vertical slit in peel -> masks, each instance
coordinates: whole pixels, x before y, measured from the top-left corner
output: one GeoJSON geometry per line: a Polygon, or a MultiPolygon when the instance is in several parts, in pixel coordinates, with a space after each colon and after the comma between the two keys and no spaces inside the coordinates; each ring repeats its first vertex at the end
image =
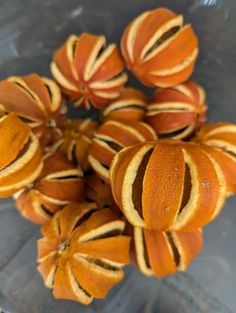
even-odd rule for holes
{"type": "Polygon", "coordinates": [[[229,147],[221,145],[217,146],[219,145],[213,145],[211,146],[217,149],[219,149],[226,154],[230,155],[231,157],[236,158],[236,153],[233,151],[229,149],[229,147]]]}
{"type": "Polygon", "coordinates": [[[75,56],[76,48],[77,44],[77,40],[75,40],[72,45],[72,53],[73,59],[75,56]]]}
{"type": "Polygon", "coordinates": [[[112,77],[104,81],[109,82],[110,82],[119,78],[123,76],[124,74],[125,73],[121,72],[112,77]]]}
{"type": "Polygon", "coordinates": [[[76,278],[76,277],[73,272],[71,268],[69,266],[69,274],[73,284],[75,285],[77,291],[78,290],[80,294],[81,292],[84,293],[85,296],[89,298],[91,298],[91,296],[79,283],[76,278]]]}
{"type": "Polygon", "coordinates": [[[143,219],[142,206],[142,200],[143,184],[143,180],[145,173],[146,167],[153,151],[153,149],[149,149],[144,156],[141,162],[136,175],[134,182],[132,186],[132,200],[134,204],[135,209],[137,210],[141,218],[142,217],[143,219]]]}
{"type": "Polygon", "coordinates": [[[50,85],[47,85],[44,81],[44,84],[48,92],[51,102],[52,102],[53,98],[53,95],[51,90],[49,86],[50,85]]]}
{"type": "Polygon", "coordinates": [[[84,94],[81,94],[78,98],[73,101],[73,104],[76,108],[76,106],[80,106],[84,100],[84,94]]]}
{"type": "Polygon", "coordinates": [[[98,210],[96,208],[92,208],[83,215],[79,218],[75,225],[73,229],[74,231],[77,228],[83,223],[89,219],[92,214],[96,211],[98,210]]]}
{"type": "Polygon", "coordinates": [[[37,121],[35,121],[32,119],[22,116],[18,115],[18,119],[19,117],[23,122],[28,124],[36,122],[37,121]]]}
{"type": "Polygon", "coordinates": [[[100,162],[103,167],[107,170],[109,171],[110,168],[107,164],[100,162]]]}
{"type": "Polygon", "coordinates": [[[91,257],[86,257],[85,259],[86,261],[95,265],[102,268],[102,269],[110,271],[120,271],[120,268],[118,268],[114,266],[103,260],[97,258],[91,257]]]}
{"type": "Polygon", "coordinates": [[[180,26],[175,26],[173,27],[162,34],[151,47],[145,54],[144,57],[144,59],[148,57],[148,55],[149,55],[162,44],[164,43],[172,37],[180,30],[180,26]]]}
{"type": "MultiPolygon", "coordinates": [[[[90,65],[89,70],[90,76],[96,66],[97,62],[98,64],[101,57],[102,59],[103,54],[105,53],[107,49],[105,45],[105,43],[104,43],[97,52],[97,54],[95,56],[93,61],[92,62],[91,67],[90,65]]],[[[90,105],[90,103],[87,104],[90,105]]]]}
{"type": "Polygon", "coordinates": [[[173,132],[163,133],[158,133],[158,137],[161,138],[173,138],[178,136],[185,132],[189,126],[176,130],[172,131],[173,132]]]}
{"type": "Polygon", "coordinates": [[[115,230],[111,230],[107,232],[100,234],[92,238],[92,240],[99,240],[113,237],[117,237],[121,235],[122,233],[123,232],[119,229],[113,229],[115,230]]]}
{"type": "MultiPolygon", "coordinates": [[[[30,148],[33,143],[32,137],[29,137],[28,141],[26,142],[24,146],[19,152],[17,156],[13,161],[8,164],[7,165],[6,167],[0,170],[0,173],[7,172],[9,167],[15,163],[16,162],[20,160],[23,156],[27,154],[27,153],[30,149],[30,148]]],[[[13,139],[13,140],[17,140],[17,134],[13,139]]]]}
{"type": "Polygon", "coordinates": [[[135,104],[128,104],[124,106],[120,107],[118,107],[112,110],[113,112],[122,110],[131,109],[136,109],[141,111],[145,111],[145,108],[143,106],[133,103],[135,104]]]}
{"type": "Polygon", "coordinates": [[[179,215],[187,204],[190,198],[192,186],[191,179],[191,175],[190,168],[186,163],[185,165],[185,170],[184,185],[183,194],[181,203],[180,208],[178,213],[179,215]]]}
{"type": "Polygon", "coordinates": [[[54,284],[54,283],[56,272],[58,268],[58,263],[57,263],[53,265],[52,264],[51,271],[50,270],[49,274],[46,280],[45,285],[49,288],[53,288],[54,284]]]}
{"type": "Polygon", "coordinates": [[[74,144],[71,150],[70,162],[71,161],[76,167],[78,165],[77,158],[76,148],[76,144],[74,144]]]}
{"type": "Polygon", "coordinates": [[[35,101],[37,101],[37,100],[34,95],[30,92],[30,90],[26,88],[26,87],[22,85],[17,81],[13,81],[16,85],[22,89],[35,101]]]}
{"type": "Polygon", "coordinates": [[[174,261],[176,265],[177,268],[179,266],[181,257],[178,250],[177,246],[176,246],[172,235],[171,232],[166,232],[167,239],[169,244],[170,244],[174,259],[174,261]]]}
{"type": "Polygon", "coordinates": [[[146,242],[144,234],[144,232],[142,229],[141,234],[142,232],[143,244],[143,255],[145,263],[147,268],[151,269],[151,265],[150,264],[148,255],[146,242]]]}
{"type": "Polygon", "coordinates": [[[59,236],[61,233],[60,217],[60,214],[59,214],[56,219],[57,220],[55,220],[58,233],[59,236]]]}
{"type": "Polygon", "coordinates": [[[113,150],[117,152],[119,152],[123,147],[117,143],[113,141],[106,140],[102,138],[98,137],[97,139],[105,143],[113,150]]]}
{"type": "Polygon", "coordinates": [[[47,216],[51,217],[55,214],[49,210],[45,205],[41,204],[40,205],[40,209],[41,207],[42,211],[45,211],[43,212],[47,214],[45,215],[49,215],[47,216]]]}
{"type": "Polygon", "coordinates": [[[100,50],[98,52],[94,63],[101,57],[104,52],[106,47],[105,46],[104,44],[103,46],[101,46],[100,50]]]}
{"type": "Polygon", "coordinates": [[[74,175],[70,174],[72,175],[68,175],[60,176],[50,177],[50,180],[55,181],[68,180],[77,179],[81,177],[78,175],[74,175]]]}
{"type": "Polygon", "coordinates": [[[91,100],[87,98],[85,101],[86,107],[87,108],[93,107],[93,104],[91,100]]]}

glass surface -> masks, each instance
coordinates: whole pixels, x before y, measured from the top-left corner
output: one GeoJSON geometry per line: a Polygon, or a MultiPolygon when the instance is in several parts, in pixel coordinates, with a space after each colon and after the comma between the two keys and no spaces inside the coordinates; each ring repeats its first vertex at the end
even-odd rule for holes
{"type": "MultiPolygon", "coordinates": [[[[52,51],[60,45],[70,34],[85,31],[106,35],[109,41],[119,42],[123,29],[128,22],[142,11],[160,6],[166,6],[185,15],[185,21],[192,23],[200,39],[201,52],[194,78],[206,88],[210,121],[227,120],[236,122],[236,0],[172,0],[168,1],[148,0],[42,0],[0,0],[0,78],[12,75],[20,75],[35,72],[44,75],[50,75],[49,67],[52,51]]],[[[50,290],[44,288],[41,278],[36,270],[36,240],[40,236],[38,227],[22,219],[16,210],[12,200],[0,200],[0,306],[5,312],[16,313],[64,313],[91,312],[124,313],[133,312],[189,313],[205,312],[209,313],[228,312],[235,312],[236,302],[236,198],[230,198],[227,203],[220,217],[204,230],[205,239],[203,252],[185,273],[159,280],[147,278],[132,267],[128,267],[126,278],[110,292],[106,300],[95,300],[91,306],[86,307],[74,302],[53,300],[50,290]]],[[[94,111],[87,113],[83,110],[70,111],[71,116],[96,115],[94,111]]],[[[132,78],[132,83],[138,83],[132,78]]]]}

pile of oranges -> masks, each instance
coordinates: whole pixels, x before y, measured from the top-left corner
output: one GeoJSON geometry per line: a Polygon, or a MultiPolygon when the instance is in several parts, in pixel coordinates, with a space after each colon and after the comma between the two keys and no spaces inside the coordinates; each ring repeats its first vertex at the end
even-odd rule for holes
{"type": "Polygon", "coordinates": [[[207,108],[204,89],[190,79],[199,53],[198,40],[190,24],[184,25],[183,17],[163,7],[141,14],[127,26],[121,39],[121,55],[116,44],[106,44],[106,37],[86,33],[71,35],[61,47],[54,52],[51,65],[52,79],[33,74],[25,76],[12,76],[0,82],[0,189],[0,198],[12,196],[21,215],[30,221],[41,225],[42,238],[38,240],[38,269],[43,278],[46,287],[52,288],[55,298],[68,299],[90,304],[94,298],[104,298],[111,288],[124,278],[123,267],[131,262],[145,275],[161,277],[183,271],[200,252],[203,244],[203,227],[218,216],[227,198],[236,193],[236,125],[226,122],[207,124],[207,108]],[[100,120],[82,119],[68,119],[67,108],[72,102],[75,108],[83,106],[88,110],[93,106],[99,111],[100,120]],[[145,86],[155,88],[152,96],[148,97],[141,91],[126,85],[128,78],[125,67],[145,86]]]}

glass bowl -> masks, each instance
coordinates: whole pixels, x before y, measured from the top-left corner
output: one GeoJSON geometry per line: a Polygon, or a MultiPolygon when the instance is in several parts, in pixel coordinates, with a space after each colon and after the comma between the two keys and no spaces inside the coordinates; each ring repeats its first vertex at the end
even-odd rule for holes
{"type": "MultiPolygon", "coordinates": [[[[236,122],[236,0],[230,0],[165,0],[138,0],[132,1],[118,0],[66,0],[30,0],[18,1],[2,0],[0,4],[0,79],[13,75],[20,75],[36,72],[43,75],[50,75],[49,66],[53,51],[72,33],[89,32],[106,35],[109,41],[119,42],[123,29],[129,21],[143,11],[160,6],[165,6],[179,13],[183,13],[187,22],[191,22],[200,40],[201,52],[193,78],[204,86],[207,92],[207,102],[209,106],[209,121],[226,120],[236,122]]],[[[160,280],[145,277],[131,266],[126,269],[126,278],[110,292],[106,300],[96,300],[88,307],[69,301],[55,301],[52,297],[51,291],[45,288],[41,278],[36,270],[36,240],[40,237],[39,228],[20,217],[12,200],[0,200],[0,306],[4,312],[15,313],[90,313],[95,312],[112,313],[143,313],[156,312],[166,313],[205,312],[210,313],[235,312],[236,300],[236,270],[235,266],[236,252],[235,240],[236,236],[236,198],[230,198],[227,203],[220,217],[204,229],[205,242],[203,251],[184,274],[179,274],[160,280]]],[[[70,116],[97,116],[94,110],[88,112],[81,110],[70,110],[70,116]]],[[[132,77],[130,83],[140,86],[132,77]]]]}

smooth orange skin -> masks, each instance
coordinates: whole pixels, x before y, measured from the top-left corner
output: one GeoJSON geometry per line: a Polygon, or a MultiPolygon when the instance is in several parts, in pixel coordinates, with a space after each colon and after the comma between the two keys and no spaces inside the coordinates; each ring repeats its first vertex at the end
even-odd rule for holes
{"type": "Polygon", "coordinates": [[[131,60],[129,54],[127,46],[128,34],[134,22],[131,22],[125,30],[121,40],[121,50],[127,66],[143,84],[152,87],[158,86],[163,87],[167,87],[175,85],[188,79],[194,69],[195,59],[186,67],[175,74],[162,76],[152,75],[153,72],[168,68],[168,69],[176,66],[186,60],[198,46],[198,41],[190,25],[183,27],[167,45],[166,47],[157,54],[146,61],[141,58],[142,50],[156,32],[160,28],[177,16],[174,12],[164,8],[160,8],[147,12],[148,13],[139,26],[134,41],[132,49],[133,53],[133,60],[131,60]]]}
{"type": "MultiPolygon", "coordinates": [[[[61,86],[62,90],[70,99],[75,100],[82,96],[84,97],[83,104],[84,105],[85,100],[89,99],[93,104],[96,108],[102,108],[109,103],[110,99],[105,98],[101,96],[95,95],[93,88],[89,84],[93,82],[100,81],[105,81],[111,79],[123,71],[124,67],[123,61],[119,54],[118,50],[116,47],[108,58],[100,66],[97,70],[88,81],[85,81],[84,78],[85,67],[88,60],[92,51],[100,37],[87,33],[82,33],[78,38],[76,45],[75,50],[74,58],[72,62],[76,70],[77,79],[75,78],[71,70],[71,64],[68,58],[66,51],[66,43],[54,53],[53,60],[61,72],[69,82],[70,82],[78,89],[75,91],[68,90],[61,86]]],[[[103,92],[107,92],[112,93],[121,91],[123,87],[123,83],[121,85],[104,89],[95,89],[103,92]]]]}
{"type": "Polygon", "coordinates": [[[143,181],[142,206],[143,216],[148,228],[159,230],[165,230],[170,228],[178,212],[182,198],[184,177],[184,159],[182,150],[177,145],[173,146],[169,144],[159,143],[155,147],[148,162],[143,181]]]}

